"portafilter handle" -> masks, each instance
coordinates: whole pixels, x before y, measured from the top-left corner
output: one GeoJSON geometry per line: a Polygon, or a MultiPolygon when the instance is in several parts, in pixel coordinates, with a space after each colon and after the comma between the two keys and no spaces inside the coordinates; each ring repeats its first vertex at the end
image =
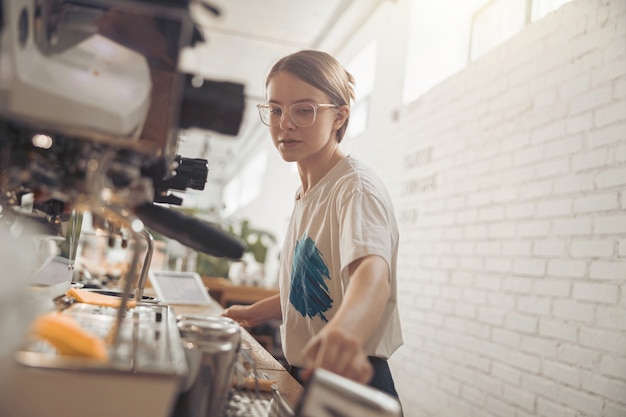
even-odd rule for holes
{"type": "Polygon", "coordinates": [[[237,260],[242,257],[245,249],[245,244],[238,238],[221,229],[216,225],[183,214],[174,210],[152,204],[144,204],[134,208],[135,215],[149,228],[168,237],[176,240],[180,243],[194,250],[218,257],[224,257],[237,260]]]}

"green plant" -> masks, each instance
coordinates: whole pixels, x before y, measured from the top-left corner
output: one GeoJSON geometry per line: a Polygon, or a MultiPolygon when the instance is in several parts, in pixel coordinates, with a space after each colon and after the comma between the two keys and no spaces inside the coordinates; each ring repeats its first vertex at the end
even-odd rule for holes
{"type": "Polygon", "coordinates": [[[198,252],[197,255],[196,272],[202,276],[227,278],[231,264],[235,261],[225,258],[221,258],[198,252]]]}
{"type": "MultiPolygon", "coordinates": [[[[240,222],[239,229],[239,237],[246,243],[248,252],[252,253],[256,261],[263,265],[267,258],[267,254],[270,244],[276,243],[276,237],[270,232],[250,227],[250,223],[246,218],[240,222]]],[[[235,234],[232,224],[229,228],[230,233],[235,234]]]]}
{"type": "MultiPolygon", "coordinates": [[[[267,257],[268,250],[270,245],[276,243],[276,239],[274,235],[267,231],[251,227],[249,220],[245,219],[235,223],[230,224],[223,229],[232,235],[241,239],[245,245],[245,251],[251,253],[256,261],[261,264],[265,264],[267,257]]],[[[197,251],[196,266],[196,272],[202,276],[219,277],[227,278],[231,264],[237,261],[230,259],[221,257],[217,257],[203,253],[197,251]]],[[[196,209],[192,209],[178,208],[177,210],[191,216],[196,216],[202,213],[196,209]]]]}

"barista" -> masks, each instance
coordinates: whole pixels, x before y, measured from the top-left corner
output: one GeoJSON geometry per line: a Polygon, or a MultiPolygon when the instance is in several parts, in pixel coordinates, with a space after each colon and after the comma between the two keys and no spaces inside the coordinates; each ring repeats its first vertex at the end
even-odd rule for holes
{"type": "Polygon", "coordinates": [[[280,294],[248,306],[236,305],[225,310],[223,315],[232,318],[249,327],[274,319],[282,319],[281,334],[284,352],[292,373],[300,382],[306,381],[315,368],[321,367],[361,383],[365,383],[398,397],[386,359],[403,343],[396,300],[396,262],[398,250],[398,229],[391,200],[383,184],[371,168],[343,151],[340,146],[348,125],[350,113],[350,101],[354,99],[354,78],[331,55],[320,51],[305,50],[284,57],[275,64],[266,79],[267,103],[258,106],[262,122],[268,126],[274,144],[283,160],[297,163],[301,184],[295,196],[293,210],[281,255],[279,270],[280,294]]]}

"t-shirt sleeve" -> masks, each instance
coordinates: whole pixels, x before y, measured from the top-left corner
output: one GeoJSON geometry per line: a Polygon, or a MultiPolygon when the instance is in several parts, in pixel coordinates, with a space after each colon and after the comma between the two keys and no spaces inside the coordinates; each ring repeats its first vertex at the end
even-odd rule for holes
{"type": "Polygon", "coordinates": [[[387,209],[380,198],[373,193],[360,190],[355,190],[345,197],[339,204],[339,212],[341,275],[343,280],[347,278],[347,267],[351,262],[368,255],[380,255],[390,266],[392,255],[392,229],[387,209]]]}

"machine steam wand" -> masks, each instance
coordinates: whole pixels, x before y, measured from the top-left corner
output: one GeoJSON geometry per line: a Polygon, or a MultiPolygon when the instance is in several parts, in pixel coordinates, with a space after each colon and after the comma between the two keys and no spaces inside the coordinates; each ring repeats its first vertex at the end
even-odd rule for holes
{"type": "MultiPolygon", "coordinates": [[[[139,263],[139,248],[137,244],[133,250],[121,297],[121,301],[117,311],[115,321],[107,336],[107,341],[115,350],[119,345],[120,340],[119,336],[121,329],[121,324],[125,316],[132,287],[137,276],[137,272],[139,263]]],[[[95,207],[91,207],[92,212],[96,211],[100,216],[117,219],[122,223],[126,223],[129,227],[130,235],[134,242],[138,243],[144,228],[143,223],[133,215],[129,211],[115,207],[108,206],[100,204],[95,207]]]]}
{"type": "Polygon", "coordinates": [[[135,295],[135,300],[138,302],[142,300],[144,290],[154,250],[154,240],[152,234],[148,230],[144,228],[142,234],[146,241],[147,247],[146,252],[139,279],[135,295]]]}

